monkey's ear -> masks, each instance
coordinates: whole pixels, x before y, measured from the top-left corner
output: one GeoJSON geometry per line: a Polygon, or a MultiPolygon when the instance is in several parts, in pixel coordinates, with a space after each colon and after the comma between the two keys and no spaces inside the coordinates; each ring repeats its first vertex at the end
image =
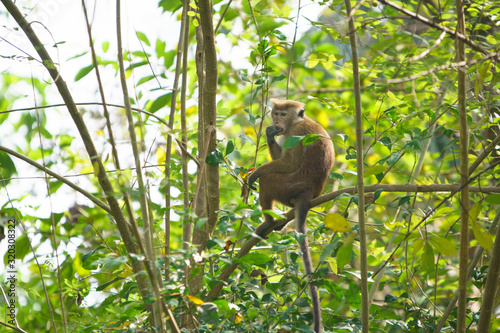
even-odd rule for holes
{"type": "Polygon", "coordinates": [[[305,109],[303,108],[304,109],[300,109],[298,113],[298,116],[302,118],[304,117],[305,113],[305,109]]]}

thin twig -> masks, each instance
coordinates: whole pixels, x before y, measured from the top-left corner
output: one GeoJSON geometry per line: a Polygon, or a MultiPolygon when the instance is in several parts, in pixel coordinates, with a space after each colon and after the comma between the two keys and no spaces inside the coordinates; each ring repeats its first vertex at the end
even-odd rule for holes
{"type": "Polygon", "coordinates": [[[445,32],[455,39],[461,40],[468,45],[473,49],[482,53],[488,56],[494,57],[498,60],[500,60],[500,53],[491,53],[486,49],[482,47],[460,32],[454,31],[450,29],[428,19],[416,13],[410,11],[388,0],[379,0],[380,2],[385,4],[403,13],[408,16],[421,22],[431,27],[445,32]]]}
{"type": "MultiPolygon", "coordinates": [[[[143,113],[158,120],[162,124],[167,127],[167,131],[162,132],[169,137],[173,137],[177,144],[179,149],[188,156],[199,166],[200,164],[197,158],[190,154],[177,138],[175,138],[173,133],[175,132],[169,124],[163,119],[160,116],[145,110],[138,108],[131,107],[131,110],[136,112],[143,113]]],[[[0,110],[0,114],[3,114],[15,112],[30,111],[36,109],[33,107],[28,107],[26,108],[20,108],[1,111],[0,110]]],[[[43,109],[61,107],[65,107],[67,104],[50,104],[52,105],[37,106],[38,109],[43,109]]],[[[103,102],[81,102],[79,103],[75,103],[75,105],[80,106],[99,105],[103,106],[103,102]]],[[[105,105],[118,108],[125,108],[125,106],[118,104],[108,103],[105,105]]]]}

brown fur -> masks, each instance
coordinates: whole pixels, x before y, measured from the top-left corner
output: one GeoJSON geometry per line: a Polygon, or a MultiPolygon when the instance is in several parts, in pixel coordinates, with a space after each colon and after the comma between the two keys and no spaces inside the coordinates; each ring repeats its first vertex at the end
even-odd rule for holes
{"type": "MultiPolygon", "coordinates": [[[[333,144],[325,130],[317,123],[305,115],[304,104],[296,101],[270,99],[274,106],[272,112],[273,125],[266,129],[268,146],[273,161],[258,167],[249,177],[248,182],[251,187],[256,178],[260,178],[260,185],[259,200],[263,210],[272,210],[275,200],[285,205],[295,207],[296,212],[295,216],[299,233],[306,234],[306,220],[310,201],[321,194],[324,184],[333,165],[334,159],[333,144]],[[319,134],[323,136],[312,144],[303,147],[301,142],[292,148],[282,149],[281,144],[277,142],[283,137],[282,143],[292,136],[303,136],[308,134],[319,134]]],[[[310,284],[311,297],[313,305],[314,325],[315,332],[321,332],[321,309],[317,287],[310,284]]],[[[305,237],[301,247],[306,274],[312,274],[313,268],[307,238],[305,237]]],[[[274,223],[273,218],[265,213],[265,222],[274,223]]]]}

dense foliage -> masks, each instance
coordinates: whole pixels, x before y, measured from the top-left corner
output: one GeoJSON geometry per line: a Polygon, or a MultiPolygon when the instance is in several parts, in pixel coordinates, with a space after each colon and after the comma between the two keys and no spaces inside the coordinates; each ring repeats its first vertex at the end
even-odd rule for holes
{"type": "MultiPolygon", "coordinates": [[[[433,332],[441,319],[444,332],[457,330],[456,292],[458,288],[459,246],[467,246],[470,260],[466,320],[467,330],[476,331],[485,296],[497,293],[497,284],[486,290],[488,273],[493,281],[497,225],[500,219],[500,74],[500,7],[496,1],[464,1],[466,36],[457,37],[465,42],[465,63],[456,62],[456,2],[447,1],[351,1],[359,58],[364,137],[355,136],[353,65],[344,0],[322,1],[214,0],[211,4],[217,51],[216,149],[203,145],[211,139],[205,99],[204,75],[211,76],[203,50],[210,41],[200,30],[210,16],[200,7],[209,1],[160,0],[158,5],[167,24],[136,32],[124,49],[125,72],[131,108],[123,101],[115,40],[96,28],[92,30],[93,49],[100,73],[98,82],[90,48],[67,59],[58,58],[59,50],[70,49],[71,40],[53,40],[43,25],[36,25],[37,7],[27,0],[15,2],[54,59],[54,64],[74,96],[106,172],[88,154],[88,145],[63,102],[41,59],[4,6],[0,7],[3,20],[1,43],[16,46],[0,54],[10,69],[0,75],[0,200],[3,234],[9,236],[5,222],[9,216],[16,218],[17,320],[19,332],[134,332],[153,331],[154,317],[167,308],[184,331],[221,332],[312,332],[307,283],[319,286],[325,332],[361,331],[360,248],[357,217],[358,197],[353,189],[358,181],[356,139],[363,140],[364,174],[367,196],[366,212],[370,332],[433,332]],[[272,233],[240,259],[237,252],[254,237],[262,218],[256,191],[247,199],[241,189],[250,169],[269,160],[264,134],[270,96],[305,101],[307,114],[326,128],[335,144],[336,160],[324,191],[332,194],[308,214],[308,228],[315,273],[311,278],[303,274],[298,235],[290,222],[285,231],[272,233]],[[469,244],[460,244],[460,145],[467,141],[459,130],[459,92],[457,72],[465,70],[470,177],[469,244]],[[209,168],[216,168],[220,177],[218,208],[212,205],[209,168]],[[238,264],[217,295],[209,294],[221,280],[220,273],[234,263],[238,264]],[[138,152],[133,151],[128,119],[129,108],[133,116],[138,152]],[[125,230],[109,198],[115,198],[121,207],[125,230]],[[183,46],[181,20],[189,24],[183,46]],[[102,185],[105,176],[114,188],[111,193],[102,185]],[[141,295],[140,282],[144,277],[149,289],[141,295]],[[130,244],[123,238],[124,230],[132,235],[130,244]],[[136,270],[137,262],[149,269],[136,270]],[[197,238],[197,232],[205,232],[206,238],[197,238]],[[156,29],[169,31],[157,36],[156,29]],[[217,213],[216,225],[210,220],[217,213]]],[[[108,19],[99,1],[85,10],[94,26],[108,19]]],[[[122,20],[125,29],[135,29],[133,14],[122,20]]],[[[500,322],[494,310],[490,330],[500,329],[500,322]]],[[[83,10],[73,23],[85,25],[83,10]]],[[[0,242],[2,251],[7,249],[8,237],[0,242]]],[[[278,219],[289,209],[278,207],[278,219]]],[[[4,251],[4,266],[9,264],[8,251],[4,251]]],[[[171,321],[167,330],[176,331],[171,321]]]]}

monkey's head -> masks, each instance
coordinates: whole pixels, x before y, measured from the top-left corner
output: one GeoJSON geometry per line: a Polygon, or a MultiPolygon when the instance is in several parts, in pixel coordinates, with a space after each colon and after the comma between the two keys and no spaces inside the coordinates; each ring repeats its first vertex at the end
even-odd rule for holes
{"type": "Polygon", "coordinates": [[[304,118],[305,109],[304,108],[305,104],[300,102],[288,100],[280,100],[272,98],[270,101],[274,105],[271,113],[273,124],[278,130],[278,133],[275,135],[281,135],[285,134],[290,127],[297,122],[303,120],[304,118]]]}

